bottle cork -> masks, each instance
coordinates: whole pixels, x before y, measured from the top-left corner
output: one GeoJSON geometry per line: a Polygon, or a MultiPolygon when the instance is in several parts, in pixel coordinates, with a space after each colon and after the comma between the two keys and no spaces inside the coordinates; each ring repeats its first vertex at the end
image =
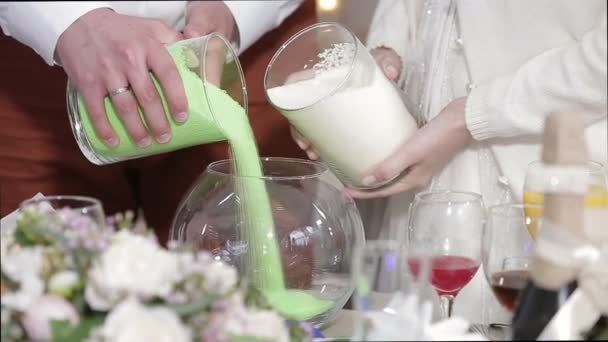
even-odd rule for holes
{"type": "MultiPolygon", "coordinates": [[[[546,119],[544,132],[542,158],[544,164],[548,167],[577,167],[586,168],[588,164],[588,153],[584,135],[584,123],[582,113],[553,113],[546,119]]],[[[544,191],[544,208],[542,222],[546,224],[549,223],[581,239],[585,239],[584,224],[584,201],[585,193],[561,189],[557,191],[544,191]]],[[[537,255],[532,265],[531,276],[536,284],[547,289],[557,289],[575,279],[578,271],[577,269],[563,266],[537,255]]],[[[557,181],[561,181],[558,176],[557,181]]]]}

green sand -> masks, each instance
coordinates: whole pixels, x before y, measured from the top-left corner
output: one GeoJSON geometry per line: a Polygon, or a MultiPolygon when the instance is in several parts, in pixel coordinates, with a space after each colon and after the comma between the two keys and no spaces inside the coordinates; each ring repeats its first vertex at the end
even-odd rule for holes
{"type": "Polygon", "coordinates": [[[248,243],[249,251],[248,257],[249,269],[257,271],[250,273],[252,283],[262,291],[270,304],[288,318],[299,320],[307,320],[330,309],[332,302],[319,299],[307,293],[296,290],[286,290],[284,282],[280,252],[278,245],[269,197],[267,193],[266,186],[254,136],[245,110],[229,96],[220,89],[206,82],[207,91],[214,99],[214,106],[221,115],[217,115],[216,120],[218,125],[230,144],[237,175],[242,176],[236,179],[236,192],[240,198],[241,208],[241,216],[244,220],[245,239],[248,243]]]}
{"type": "MultiPolygon", "coordinates": [[[[184,46],[179,44],[175,44],[167,49],[178,65],[178,70],[185,85],[185,90],[189,106],[189,117],[186,123],[178,123],[173,120],[172,116],[168,114],[168,121],[171,127],[172,138],[167,144],[161,144],[152,139],[151,146],[141,149],[130,136],[119,115],[115,109],[109,96],[104,99],[107,115],[110,123],[115,130],[120,140],[120,144],[115,147],[108,146],[96,134],[82,97],[78,97],[80,111],[84,129],[91,146],[96,153],[108,157],[117,157],[122,158],[135,157],[149,154],[162,153],[197,145],[225,140],[227,139],[218,128],[210,111],[203,90],[202,81],[197,74],[188,69],[183,56],[184,46]]],[[[170,113],[166,100],[159,84],[152,74],[150,74],[159,92],[166,113],[170,113]]],[[[143,114],[140,108],[141,119],[147,127],[143,114]]]]}
{"type": "MultiPolygon", "coordinates": [[[[235,163],[236,174],[242,177],[237,178],[236,191],[241,200],[240,214],[244,221],[244,238],[249,245],[248,268],[253,271],[249,275],[254,286],[261,290],[270,304],[279,312],[290,319],[303,320],[310,319],[331,309],[332,301],[321,300],[303,291],[286,289],[282,270],[281,257],[275,230],[270,201],[267,192],[255,139],[246,113],[243,107],[221,89],[209,83],[204,84],[197,74],[187,67],[183,46],[172,46],[169,51],[175,61],[185,86],[189,107],[189,120],[183,124],[178,124],[169,118],[172,128],[173,138],[168,144],[159,144],[155,143],[143,150],[150,153],[171,151],[181,148],[215,141],[228,140],[235,163]],[[214,117],[206,104],[205,89],[209,98],[213,99],[214,112],[222,114],[214,117]]],[[[106,98],[106,109],[112,125],[120,136],[120,145],[116,147],[109,147],[95,135],[93,127],[86,113],[82,113],[85,131],[95,151],[106,156],[126,157],[142,155],[142,150],[132,141],[108,98],[106,98]]],[[[166,111],[167,109],[165,99],[159,90],[166,111]]],[[[80,108],[85,108],[81,103],[80,108]]]]}

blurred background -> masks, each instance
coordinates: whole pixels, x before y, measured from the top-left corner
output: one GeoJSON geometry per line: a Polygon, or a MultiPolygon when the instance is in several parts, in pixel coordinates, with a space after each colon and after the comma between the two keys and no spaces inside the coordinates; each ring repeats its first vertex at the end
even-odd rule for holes
{"type": "Polygon", "coordinates": [[[378,0],[316,0],[316,8],[319,21],[328,21],[337,22],[343,24],[356,34],[361,41],[365,43],[369,26],[378,0]]]}

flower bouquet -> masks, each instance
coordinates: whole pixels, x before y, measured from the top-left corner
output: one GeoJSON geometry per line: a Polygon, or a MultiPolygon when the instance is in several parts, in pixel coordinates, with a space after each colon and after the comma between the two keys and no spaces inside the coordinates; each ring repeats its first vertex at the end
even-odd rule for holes
{"type": "Polygon", "coordinates": [[[148,227],[133,224],[133,213],[128,213],[100,220],[69,208],[54,209],[41,203],[21,208],[14,228],[2,230],[0,239],[1,259],[1,341],[35,340],[74,341],[301,341],[311,340],[311,327],[303,323],[287,321],[267,305],[261,295],[238,279],[236,269],[215,259],[205,252],[197,252],[187,246],[162,247],[148,227]]]}

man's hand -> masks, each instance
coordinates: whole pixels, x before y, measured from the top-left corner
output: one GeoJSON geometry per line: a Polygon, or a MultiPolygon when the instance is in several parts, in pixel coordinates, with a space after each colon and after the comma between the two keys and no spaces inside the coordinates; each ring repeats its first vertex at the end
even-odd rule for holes
{"type": "Polygon", "coordinates": [[[160,83],[167,99],[168,106],[174,119],[180,123],[187,120],[188,104],[183,85],[177,69],[164,44],[169,44],[182,39],[181,34],[173,30],[160,20],[140,18],[118,14],[106,8],[100,8],[89,12],[70,25],[58,40],[56,53],[67,74],[83,96],[93,124],[99,137],[112,147],[119,143],[119,138],[109,123],[104,104],[104,97],[111,94],[114,105],[134,141],[142,148],[151,144],[150,135],[140,117],[137,107],[138,102],[142,108],[151,133],[159,143],[167,143],[171,138],[170,127],[159,95],[150,76],[150,71],[154,74],[160,83]],[[127,91],[113,94],[115,90],[130,87],[131,91],[127,91]]]}

